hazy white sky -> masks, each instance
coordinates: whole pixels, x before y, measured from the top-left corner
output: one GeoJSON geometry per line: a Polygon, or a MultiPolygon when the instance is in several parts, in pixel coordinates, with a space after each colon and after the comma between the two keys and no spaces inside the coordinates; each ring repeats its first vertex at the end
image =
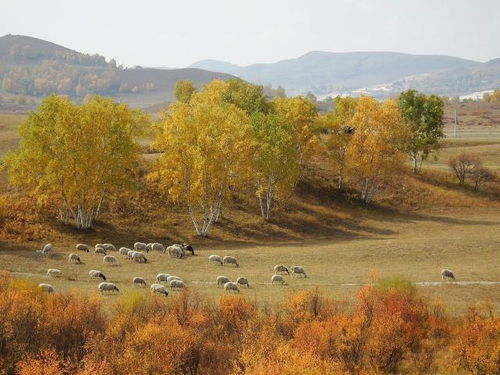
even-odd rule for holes
{"type": "Polygon", "coordinates": [[[444,54],[484,61],[500,56],[500,0],[235,0],[47,0],[0,0],[0,34],[24,34],[48,40],[82,52],[100,54],[126,65],[184,67],[197,60],[212,58],[244,65],[259,62],[272,62],[301,55],[311,50],[340,51],[393,51],[424,54],[444,54]]]}

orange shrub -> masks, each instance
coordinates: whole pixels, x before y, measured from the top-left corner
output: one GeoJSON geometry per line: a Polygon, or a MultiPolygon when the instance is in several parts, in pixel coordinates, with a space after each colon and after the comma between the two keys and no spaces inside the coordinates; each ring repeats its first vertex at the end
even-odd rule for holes
{"type": "Polygon", "coordinates": [[[71,370],[67,362],[60,360],[54,350],[45,350],[37,356],[28,355],[27,358],[17,364],[17,375],[66,375],[71,373],[71,370]]]}

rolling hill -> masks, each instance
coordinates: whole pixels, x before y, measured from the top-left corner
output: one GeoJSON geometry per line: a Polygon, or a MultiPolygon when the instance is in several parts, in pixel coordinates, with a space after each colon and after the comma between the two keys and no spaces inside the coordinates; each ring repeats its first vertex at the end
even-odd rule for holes
{"type": "Polygon", "coordinates": [[[31,37],[18,35],[6,35],[0,38],[0,107],[2,103],[1,94],[30,97],[32,101],[36,103],[37,99],[53,93],[68,95],[74,99],[80,100],[87,94],[99,94],[111,96],[119,100],[131,103],[135,106],[144,107],[173,99],[173,90],[177,81],[183,79],[191,79],[197,87],[216,79],[230,79],[231,75],[224,73],[216,73],[197,68],[169,69],[160,69],[136,67],[125,69],[121,66],[117,66],[115,60],[111,59],[107,62],[104,56],[85,54],[73,50],[47,41],[31,37]]]}
{"type": "Polygon", "coordinates": [[[448,56],[434,55],[415,55],[391,52],[361,52],[339,53],[314,51],[294,59],[289,59],[267,64],[255,64],[247,66],[240,66],[218,60],[204,60],[194,63],[190,67],[222,72],[235,75],[249,81],[261,84],[285,87],[289,94],[301,94],[311,91],[317,95],[354,94],[361,91],[380,97],[396,94],[402,89],[415,87],[423,91],[449,95],[458,95],[470,92],[500,87],[500,64],[495,60],[485,63],[448,56]]]}

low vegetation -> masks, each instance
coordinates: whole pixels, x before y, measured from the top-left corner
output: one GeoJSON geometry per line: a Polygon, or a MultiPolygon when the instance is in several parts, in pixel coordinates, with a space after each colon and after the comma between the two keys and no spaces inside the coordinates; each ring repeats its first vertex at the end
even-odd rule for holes
{"type": "Polygon", "coordinates": [[[491,315],[487,309],[472,309],[461,319],[450,319],[441,306],[421,296],[404,280],[382,280],[361,290],[354,305],[349,310],[317,289],[296,293],[285,298],[276,309],[261,309],[253,302],[241,296],[224,296],[216,303],[208,303],[194,293],[185,291],[176,296],[125,294],[106,310],[102,298],[96,295],[84,296],[74,292],[50,294],[38,290],[29,283],[13,279],[4,273],[0,285],[0,331],[2,335],[0,369],[5,374],[33,375],[100,374],[105,375],[130,373],[139,374],[165,373],[172,374],[338,374],[388,374],[412,372],[423,373],[456,373],[495,374],[498,369],[500,319],[491,315]]]}

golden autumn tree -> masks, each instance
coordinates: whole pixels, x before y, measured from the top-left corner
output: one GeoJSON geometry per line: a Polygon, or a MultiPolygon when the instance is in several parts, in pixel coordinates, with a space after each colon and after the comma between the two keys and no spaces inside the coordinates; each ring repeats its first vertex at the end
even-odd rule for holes
{"type": "Polygon", "coordinates": [[[300,175],[300,164],[298,147],[296,147],[294,128],[284,121],[281,116],[273,113],[267,114],[258,113],[252,116],[251,122],[256,142],[255,170],[256,178],[256,194],[258,198],[262,217],[267,220],[270,218],[270,213],[276,202],[283,201],[292,194],[297,181],[300,175]]]}
{"type": "Polygon", "coordinates": [[[73,104],[68,98],[60,96],[49,96],[42,103],[38,111],[32,113],[26,122],[20,126],[19,130],[21,138],[19,150],[9,155],[6,160],[11,183],[27,187],[32,194],[41,201],[51,201],[57,206],[59,219],[66,223],[73,221],[76,227],[82,229],[90,228],[101,212],[102,203],[107,197],[130,187],[133,174],[137,167],[141,149],[135,138],[143,133],[147,119],[141,111],[129,109],[125,104],[117,104],[110,99],[95,96],[87,104],[80,106],[73,104]]]}
{"type": "Polygon", "coordinates": [[[293,128],[295,135],[295,141],[299,157],[301,168],[314,152],[317,144],[318,140],[315,134],[315,123],[318,115],[316,106],[307,99],[298,95],[297,97],[277,97],[272,102],[272,110],[283,118],[283,120],[293,128]]]}
{"type": "Polygon", "coordinates": [[[171,105],[160,126],[160,132],[154,142],[154,147],[163,153],[154,165],[150,178],[158,182],[161,191],[168,194],[169,199],[186,205],[198,236],[207,236],[211,226],[220,213],[223,203],[229,200],[231,192],[247,183],[251,173],[254,147],[248,115],[244,111],[229,103],[223,103],[221,96],[228,84],[217,80],[208,84],[198,93],[193,94],[189,103],[177,102],[171,105]]]}
{"type": "Polygon", "coordinates": [[[350,177],[358,188],[361,195],[361,200],[365,203],[369,203],[377,192],[389,178],[393,177],[402,166],[404,162],[404,154],[399,150],[406,137],[404,123],[399,111],[398,104],[393,100],[388,100],[382,103],[371,97],[360,97],[356,111],[352,119],[354,131],[347,150],[347,158],[350,177]]]}
{"type": "Polygon", "coordinates": [[[348,146],[354,132],[354,126],[352,120],[356,111],[358,99],[350,97],[341,98],[337,96],[334,101],[334,110],[326,116],[325,120],[328,133],[326,141],[326,149],[337,175],[338,188],[342,189],[344,185],[347,152],[348,146]]]}

